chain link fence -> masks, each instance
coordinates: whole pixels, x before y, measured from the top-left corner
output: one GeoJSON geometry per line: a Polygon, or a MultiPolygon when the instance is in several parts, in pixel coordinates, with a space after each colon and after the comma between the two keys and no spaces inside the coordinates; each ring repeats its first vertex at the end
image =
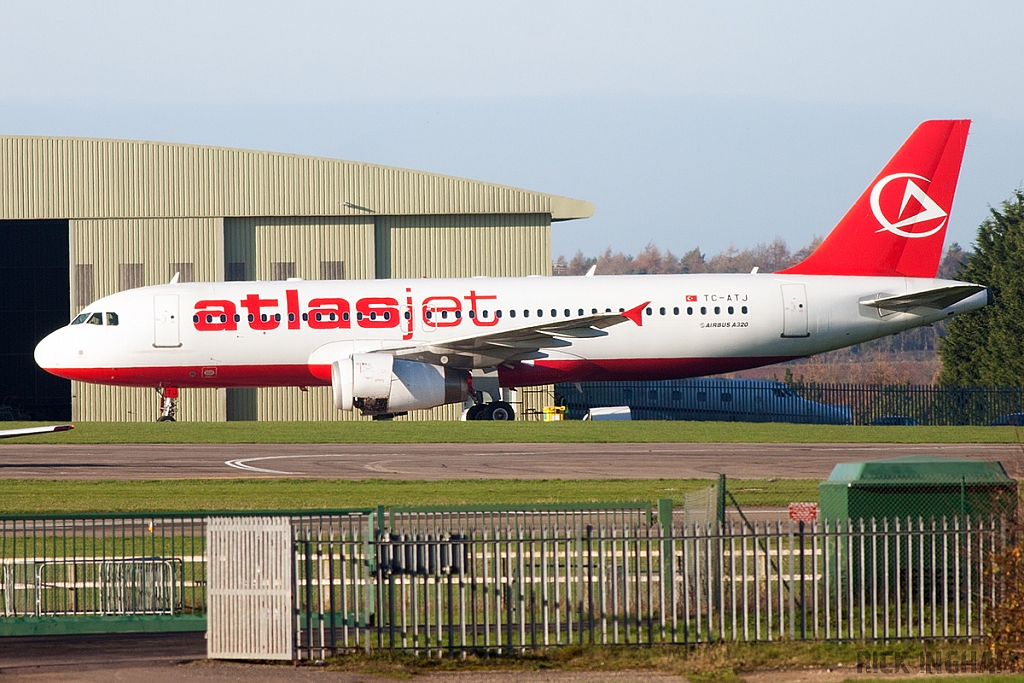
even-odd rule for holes
{"type": "Polygon", "coordinates": [[[914,385],[784,383],[763,380],[695,379],[642,382],[603,382],[555,385],[556,400],[567,407],[567,419],[582,419],[591,407],[629,406],[634,420],[690,420],[872,425],[997,425],[1024,426],[1024,387],[977,387],[914,385]]]}

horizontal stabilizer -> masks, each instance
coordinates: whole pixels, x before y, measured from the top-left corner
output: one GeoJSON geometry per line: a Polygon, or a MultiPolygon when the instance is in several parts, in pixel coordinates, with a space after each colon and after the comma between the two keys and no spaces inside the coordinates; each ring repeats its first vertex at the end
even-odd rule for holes
{"type": "Polygon", "coordinates": [[[904,295],[882,297],[859,301],[861,305],[870,306],[893,311],[904,311],[919,307],[941,310],[957,303],[977,293],[984,291],[986,287],[972,284],[943,287],[904,295]]]}

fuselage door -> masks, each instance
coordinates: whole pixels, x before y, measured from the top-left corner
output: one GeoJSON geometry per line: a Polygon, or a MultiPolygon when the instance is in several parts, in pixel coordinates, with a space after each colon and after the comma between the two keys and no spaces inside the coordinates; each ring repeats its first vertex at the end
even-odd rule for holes
{"type": "Polygon", "coordinates": [[[784,307],[784,316],[782,337],[809,337],[806,291],[804,284],[783,284],[781,288],[784,307]]]}
{"type": "Polygon", "coordinates": [[[179,332],[178,295],[154,295],[154,341],[153,346],[159,348],[176,348],[181,346],[179,332]]]}

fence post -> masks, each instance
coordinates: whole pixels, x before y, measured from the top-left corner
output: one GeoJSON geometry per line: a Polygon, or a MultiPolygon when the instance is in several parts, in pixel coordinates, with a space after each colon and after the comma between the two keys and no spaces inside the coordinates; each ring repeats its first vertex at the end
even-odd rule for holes
{"type": "Polygon", "coordinates": [[[724,474],[719,474],[719,478],[717,492],[717,504],[716,508],[717,512],[717,521],[720,529],[725,522],[726,498],[726,475],[724,474]]]}

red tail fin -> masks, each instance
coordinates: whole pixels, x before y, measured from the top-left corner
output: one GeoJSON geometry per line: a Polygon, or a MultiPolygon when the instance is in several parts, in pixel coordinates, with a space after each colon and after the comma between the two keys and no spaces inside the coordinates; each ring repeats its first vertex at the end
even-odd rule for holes
{"type": "Polygon", "coordinates": [[[940,262],[949,212],[952,205],[969,128],[970,120],[939,120],[923,122],[912,134],[819,247],[801,263],[780,272],[785,274],[935,277],[940,262]]]}

